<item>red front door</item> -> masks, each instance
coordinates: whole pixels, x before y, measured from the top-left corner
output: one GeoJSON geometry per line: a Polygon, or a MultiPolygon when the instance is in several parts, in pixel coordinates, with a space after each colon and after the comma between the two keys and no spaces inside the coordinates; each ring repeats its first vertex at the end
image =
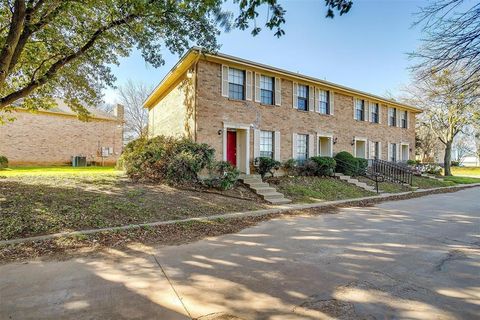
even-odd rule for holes
{"type": "Polygon", "coordinates": [[[230,163],[234,166],[236,166],[236,132],[234,131],[227,131],[227,161],[230,163]]]}

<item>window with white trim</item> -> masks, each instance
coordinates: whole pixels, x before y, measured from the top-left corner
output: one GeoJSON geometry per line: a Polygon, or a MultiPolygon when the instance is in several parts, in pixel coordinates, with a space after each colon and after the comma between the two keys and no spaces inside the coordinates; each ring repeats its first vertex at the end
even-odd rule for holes
{"type": "Polygon", "coordinates": [[[330,114],[329,95],[329,91],[323,90],[319,90],[318,105],[318,109],[317,111],[322,114],[330,114]]]}
{"type": "Polygon", "coordinates": [[[308,135],[304,134],[297,134],[296,137],[296,160],[301,164],[307,160],[308,158],[308,135]]]}
{"type": "Polygon", "coordinates": [[[271,105],[275,104],[274,103],[274,79],[275,78],[262,75],[261,74],[260,81],[260,91],[261,103],[271,105]]]}
{"type": "Polygon", "coordinates": [[[377,103],[371,103],[370,107],[371,113],[371,119],[370,119],[372,123],[379,123],[379,104],[377,103]]]}
{"type": "Polygon", "coordinates": [[[388,122],[389,126],[396,127],[397,125],[397,109],[395,108],[389,108],[389,120],[388,122]]]}
{"type": "Polygon", "coordinates": [[[401,111],[401,128],[407,128],[407,111],[401,111]]]}
{"type": "Polygon", "coordinates": [[[274,140],[274,132],[270,131],[262,131],[264,130],[260,131],[260,148],[259,153],[260,157],[265,157],[272,158],[273,160],[274,140]]]}
{"type": "Polygon", "coordinates": [[[360,99],[355,99],[355,119],[358,120],[364,121],[365,119],[365,101],[360,99]]]}
{"type": "Polygon", "coordinates": [[[245,100],[245,72],[246,71],[233,68],[229,68],[228,71],[229,93],[229,98],[239,100],[245,100]]]}
{"type": "Polygon", "coordinates": [[[374,158],[376,159],[380,159],[380,151],[381,153],[380,146],[380,142],[376,141],[375,143],[374,141],[374,158]]]}
{"type": "Polygon", "coordinates": [[[309,87],[305,85],[301,85],[299,84],[297,88],[297,109],[299,110],[308,111],[309,87]]]}
{"type": "Polygon", "coordinates": [[[398,161],[397,160],[397,144],[395,143],[391,143],[390,146],[390,157],[389,161],[394,162],[398,161]]]}

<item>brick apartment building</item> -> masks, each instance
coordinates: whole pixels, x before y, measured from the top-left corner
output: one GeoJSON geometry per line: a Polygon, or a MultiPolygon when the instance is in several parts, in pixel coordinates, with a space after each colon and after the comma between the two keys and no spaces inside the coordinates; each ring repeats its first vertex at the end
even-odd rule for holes
{"type": "Polygon", "coordinates": [[[237,166],[244,173],[250,173],[254,159],[260,156],[267,156],[282,161],[292,158],[302,160],[315,155],[331,156],[340,151],[347,151],[361,158],[377,158],[390,161],[404,161],[415,158],[415,115],[422,111],[418,108],[325,81],[223,54],[205,54],[198,48],[192,48],[181,59],[145,101],[144,106],[149,109],[149,136],[166,135],[185,136],[199,142],[207,143],[216,149],[218,159],[226,160],[237,166]]]}
{"type": "Polygon", "coordinates": [[[94,161],[98,163],[114,164],[117,160],[122,151],[123,143],[123,106],[117,106],[113,114],[104,112],[93,108],[89,109],[91,116],[88,122],[79,120],[76,114],[60,100],[57,100],[57,106],[48,110],[33,113],[20,109],[9,115],[15,117],[14,121],[0,125],[0,154],[8,157],[10,165],[38,165],[69,164],[74,156],[81,155],[87,157],[88,162],[94,161]]]}

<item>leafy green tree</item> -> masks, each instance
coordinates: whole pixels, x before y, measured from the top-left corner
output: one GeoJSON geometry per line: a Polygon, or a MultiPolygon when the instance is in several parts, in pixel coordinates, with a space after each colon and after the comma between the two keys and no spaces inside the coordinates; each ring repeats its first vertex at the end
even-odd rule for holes
{"type": "MultiPolygon", "coordinates": [[[[119,57],[129,56],[133,48],[137,48],[147,62],[156,68],[165,63],[162,56],[163,48],[180,55],[193,44],[214,52],[218,47],[216,39],[220,31],[232,28],[250,29],[253,35],[259,34],[262,27],[272,30],[277,37],[284,34],[282,27],[285,22],[285,11],[278,0],[231,0],[240,7],[238,17],[222,9],[225,0],[0,0],[0,111],[10,111],[19,106],[30,109],[47,108],[53,105],[52,96],[63,98],[72,109],[80,113],[86,112],[82,104],[97,104],[101,96],[100,92],[106,86],[113,86],[115,79],[109,66],[119,64],[119,57]],[[268,12],[265,16],[258,14],[262,6],[268,12]]],[[[327,16],[333,18],[335,10],[341,15],[349,11],[353,1],[341,0],[326,0],[327,16]]]]}

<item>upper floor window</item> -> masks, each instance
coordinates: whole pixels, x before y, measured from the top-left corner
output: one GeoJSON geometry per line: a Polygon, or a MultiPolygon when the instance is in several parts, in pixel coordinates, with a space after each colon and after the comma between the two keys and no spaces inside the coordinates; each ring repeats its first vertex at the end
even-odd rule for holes
{"type": "Polygon", "coordinates": [[[407,128],[407,111],[402,111],[401,116],[401,127],[403,128],[407,128]]]}
{"type": "Polygon", "coordinates": [[[319,90],[319,95],[318,100],[319,98],[318,104],[319,102],[319,108],[318,112],[322,114],[330,114],[329,95],[329,91],[323,90],[319,90]]]}
{"type": "Polygon", "coordinates": [[[395,127],[397,123],[397,109],[395,108],[389,108],[389,126],[391,126],[395,127]]]}
{"type": "Polygon", "coordinates": [[[272,77],[265,76],[261,75],[260,79],[261,103],[271,105],[275,104],[274,103],[274,78],[272,77]]]}
{"type": "Polygon", "coordinates": [[[308,86],[304,85],[298,85],[297,93],[298,105],[298,110],[308,111],[308,104],[309,90],[308,86]]]}
{"type": "Polygon", "coordinates": [[[234,99],[240,100],[244,100],[245,98],[245,71],[233,68],[229,68],[228,71],[229,93],[229,98],[234,99]]]}
{"type": "Polygon", "coordinates": [[[273,158],[273,140],[274,142],[273,136],[274,132],[270,131],[262,131],[264,130],[260,131],[260,157],[264,157],[273,158]]]}
{"type": "Polygon", "coordinates": [[[371,117],[371,122],[375,123],[379,123],[379,104],[377,103],[373,103],[370,105],[371,117]]]}
{"type": "Polygon", "coordinates": [[[365,119],[364,114],[365,116],[365,101],[360,99],[355,99],[355,119],[358,120],[364,121],[365,119]]]}
{"type": "Polygon", "coordinates": [[[308,135],[304,134],[297,134],[296,137],[296,160],[301,164],[307,160],[308,156],[308,135]]]}

